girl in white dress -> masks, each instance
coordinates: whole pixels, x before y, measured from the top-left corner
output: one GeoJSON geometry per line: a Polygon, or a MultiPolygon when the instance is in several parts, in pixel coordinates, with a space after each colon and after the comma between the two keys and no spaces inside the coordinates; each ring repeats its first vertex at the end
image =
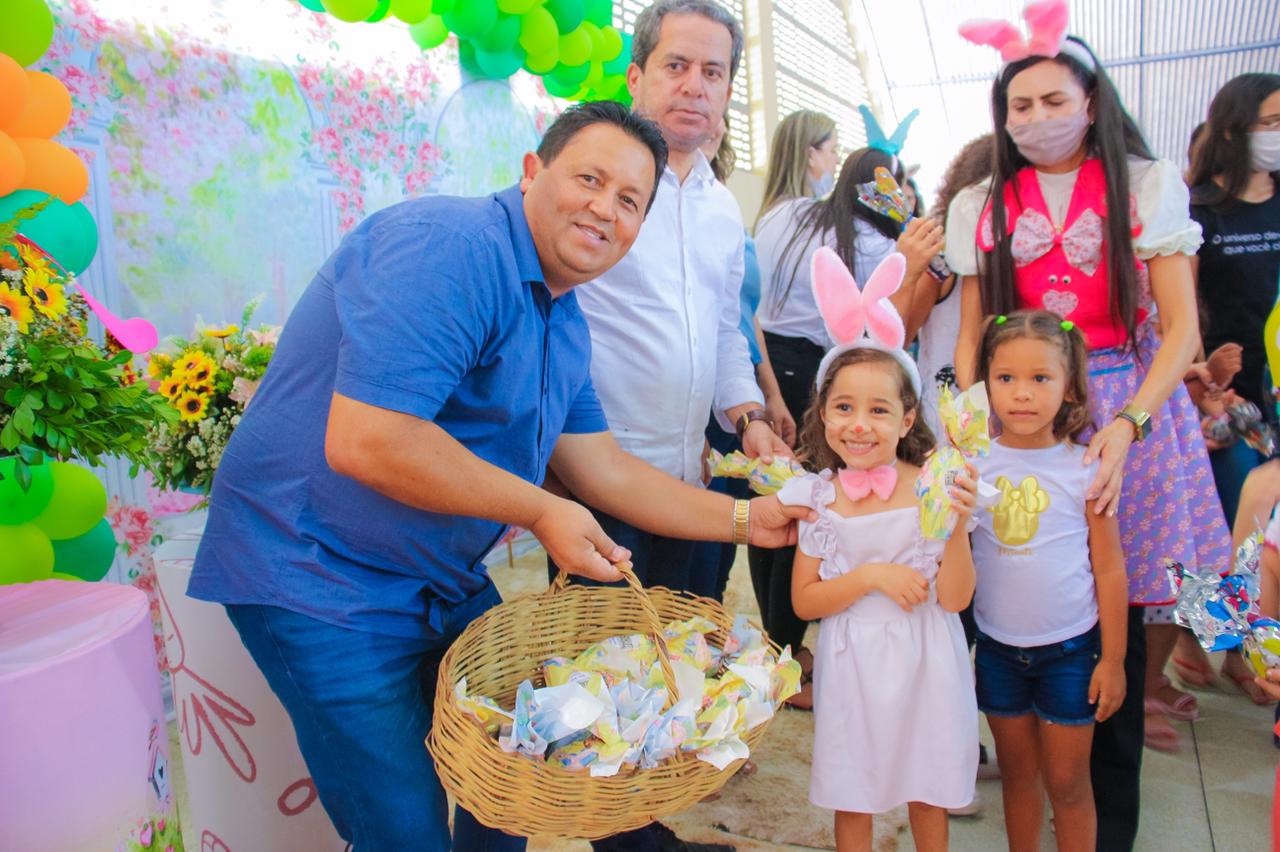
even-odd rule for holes
{"type": "Polygon", "coordinates": [[[926,851],[947,848],[947,808],[961,808],[971,802],[978,759],[977,716],[972,674],[958,613],[971,599],[976,578],[965,528],[976,501],[976,472],[958,475],[952,494],[960,523],[948,542],[925,540],[921,533],[918,504],[912,489],[934,438],[919,414],[920,378],[914,363],[902,349],[904,326],[887,298],[899,286],[906,264],[901,254],[890,255],[874,272],[862,292],[834,252],[824,247],[812,259],[814,294],[836,346],[823,360],[817,375],[817,398],[805,416],[800,457],[813,472],[790,480],[778,495],[784,504],[812,506],[820,515],[814,523],[801,522],[792,589],[794,608],[803,619],[822,619],[815,664],[815,737],[810,796],[814,805],[834,809],[837,850],[870,849],[873,814],[907,803],[916,847],[926,851]]]}

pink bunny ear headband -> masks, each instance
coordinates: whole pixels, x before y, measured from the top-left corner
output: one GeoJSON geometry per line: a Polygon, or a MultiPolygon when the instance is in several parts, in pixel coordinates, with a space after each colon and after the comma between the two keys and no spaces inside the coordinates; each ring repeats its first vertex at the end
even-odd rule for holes
{"type": "Polygon", "coordinates": [[[1095,60],[1080,42],[1067,40],[1068,9],[1066,0],[1038,0],[1027,4],[1023,13],[1030,35],[1025,39],[1013,23],[997,19],[975,19],[963,22],[959,27],[960,35],[971,42],[997,49],[1006,64],[1019,61],[1030,56],[1041,56],[1051,58],[1064,54],[1071,56],[1091,71],[1096,69],[1095,60]]]}
{"type": "Polygon", "coordinates": [[[874,349],[888,353],[900,363],[910,379],[915,394],[920,397],[922,382],[916,362],[904,351],[905,331],[902,319],[888,298],[899,289],[906,270],[906,257],[896,252],[885,258],[876,268],[862,289],[833,249],[823,246],[816,251],[811,262],[812,285],[816,302],[831,337],[836,345],[821,359],[815,385],[820,389],[830,365],[841,353],[860,348],[874,349]]]}

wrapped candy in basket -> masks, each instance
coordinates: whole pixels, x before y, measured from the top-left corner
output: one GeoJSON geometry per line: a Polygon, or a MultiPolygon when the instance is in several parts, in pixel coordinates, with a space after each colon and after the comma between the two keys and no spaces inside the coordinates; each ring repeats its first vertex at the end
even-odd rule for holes
{"type": "MultiPolygon", "coordinates": [[[[957,522],[950,493],[957,475],[964,471],[967,460],[988,455],[990,451],[990,406],[984,383],[978,382],[957,395],[944,386],[939,395],[938,414],[944,432],[938,447],[927,459],[915,486],[920,512],[922,533],[933,540],[948,540],[957,522]]],[[[1000,494],[986,482],[978,482],[979,507],[991,505],[1000,494]]]]}
{"type": "Polygon", "coordinates": [[[800,666],[745,619],[735,619],[716,602],[663,588],[643,589],[628,566],[621,565],[626,587],[571,586],[562,572],[546,592],[518,597],[499,605],[471,623],[444,655],[438,675],[433,727],[426,742],[445,790],[484,824],[515,834],[595,839],[634,829],[693,805],[722,787],[759,743],[778,705],[799,688],[800,666]]]}
{"type": "Polygon", "coordinates": [[[1167,565],[1171,582],[1176,590],[1175,622],[1191,629],[1202,646],[1209,651],[1237,649],[1256,674],[1264,676],[1266,669],[1280,666],[1280,622],[1261,616],[1258,606],[1260,560],[1262,536],[1253,534],[1236,549],[1234,566],[1228,575],[1190,573],[1179,563],[1170,561],[1167,565]]]}

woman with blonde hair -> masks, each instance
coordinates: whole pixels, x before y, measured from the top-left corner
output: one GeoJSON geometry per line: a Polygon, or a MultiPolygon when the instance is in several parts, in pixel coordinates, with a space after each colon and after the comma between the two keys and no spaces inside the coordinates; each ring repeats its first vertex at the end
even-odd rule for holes
{"type": "Polygon", "coordinates": [[[792,198],[821,197],[829,193],[835,185],[835,174],[840,161],[838,138],[835,121],[825,114],[810,110],[799,110],[787,116],[776,128],[770,148],[768,168],[763,199],[756,220],[756,227],[765,213],[778,203],[792,198]]]}

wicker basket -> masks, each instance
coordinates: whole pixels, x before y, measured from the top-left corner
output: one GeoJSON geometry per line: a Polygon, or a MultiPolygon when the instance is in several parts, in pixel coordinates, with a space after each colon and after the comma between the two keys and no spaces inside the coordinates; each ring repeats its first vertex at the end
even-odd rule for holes
{"type": "MultiPolygon", "coordinates": [[[[444,655],[439,671],[432,728],[426,741],[444,788],[482,823],[516,835],[597,839],[636,828],[683,810],[720,789],[742,764],[738,760],[721,770],[684,752],[651,769],[624,770],[614,777],[597,777],[501,750],[475,720],[456,706],[453,689],[460,678],[466,677],[469,694],[492,697],[505,707],[512,706],[518,685],[527,678],[542,686],[541,663],[553,656],[574,656],[609,636],[642,633],[653,637],[662,651],[658,658],[673,699],[675,682],[667,660],[662,625],[703,615],[720,628],[708,639],[718,645],[726,641],[734,619],[715,601],[659,587],[643,589],[630,571],[623,570],[630,588],[569,586],[563,571],[545,593],[525,595],[499,605],[470,624],[444,655]]],[[[762,723],[745,735],[744,740],[753,752],[768,726],[762,723]]]]}

